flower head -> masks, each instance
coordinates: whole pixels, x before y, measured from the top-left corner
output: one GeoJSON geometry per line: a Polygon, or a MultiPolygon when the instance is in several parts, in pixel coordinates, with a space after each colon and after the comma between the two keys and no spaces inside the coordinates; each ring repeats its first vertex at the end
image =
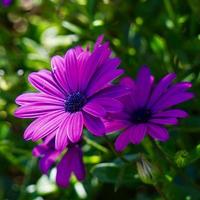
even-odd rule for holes
{"type": "Polygon", "coordinates": [[[67,187],[69,184],[70,178],[72,174],[72,173],[76,176],[79,181],[82,181],[85,177],[85,168],[83,162],[83,156],[82,151],[79,144],[71,144],[66,148],[67,152],[62,155],[62,151],[56,150],[54,144],[55,140],[54,138],[50,140],[48,139],[49,138],[45,139],[43,143],[36,146],[33,150],[33,155],[36,157],[40,157],[40,163],[39,163],[41,171],[46,175],[54,163],[55,164],[59,157],[63,156],[59,162],[56,167],[57,171],[56,178],[56,183],[61,187],[67,187]]]}
{"type": "Polygon", "coordinates": [[[109,121],[105,122],[108,132],[115,131],[123,128],[123,131],[116,140],[115,145],[116,150],[121,151],[130,143],[137,144],[141,142],[146,135],[148,135],[154,139],[161,141],[166,141],[169,137],[167,129],[163,126],[168,125],[176,125],[178,122],[177,118],[183,118],[187,117],[187,113],[185,111],[175,108],[170,108],[180,103],[188,100],[192,98],[193,94],[187,91],[191,87],[191,83],[187,82],[183,82],[174,84],[172,82],[176,77],[175,73],[171,73],[164,77],[158,84],[154,84],[154,78],[151,74],[149,68],[144,66],[140,69],[135,81],[128,77],[121,80],[121,85],[125,85],[131,89],[131,93],[123,97],[120,97],[120,101],[124,104],[124,108],[121,112],[109,116],[109,121]]]}
{"type": "Polygon", "coordinates": [[[117,68],[121,61],[117,58],[110,58],[111,52],[108,43],[101,44],[104,37],[100,36],[95,44],[94,49],[92,52],[79,46],[68,50],[64,57],[58,56],[54,56],[51,61],[52,71],[43,70],[29,74],[29,82],[40,92],[34,93],[28,93],[18,96],[15,102],[21,106],[16,110],[15,115],[20,118],[36,118],[34,122],[31,123],[24,133],[24,139],[35,141],[50,135],[55,138],[55,148],[58,150],[63,150],[69,142],[74,143],[78,142],[81,138],[83,127],[84,126],[93,134],[96,136],[101,136],[105,134],[105,127],[101,119],[103,117],[109,112],[119,112],[122,108],[122,104],[116,98],[125,94],[126,92],[124,86],[116,86],[112,85],[112,81],[122,74],[123,70],[117,68]]]}

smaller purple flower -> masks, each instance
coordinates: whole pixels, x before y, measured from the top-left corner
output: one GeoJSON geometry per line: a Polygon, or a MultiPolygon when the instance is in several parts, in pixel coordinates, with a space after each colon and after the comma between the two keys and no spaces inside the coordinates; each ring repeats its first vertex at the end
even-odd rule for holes
{"type": "Polygon", "coordinates": [[[108,132],[116,131],[122,129],[124,130],[118,137],[115,143],[115,147],[117,151],[123,151],[129,143],[138,144],[144,139],[145,135],[149,135],[151,137],[156,140],[163,141],[168,140],[169,136],[167,129],[163,126],[168,125],[175,125],[179,122],[177,118],[184,118],[188,116],[186,112],[180,109],[175,108],[171,108],[171,107],[190,99],[194,96],[192,93],[187,91],[192,85],[188,82],[184,82],[173,84],[171,83],[176,77],[175,73],[171,73],[166,76],[156,85],[154,83],[154,78],[151,74],[149,68],[144,66],[140,69],[135,81],[128,77],[123,78],[121,81],[121,85],[127,86],[131,89],[131,93],[128,95],[119,98],[122,103],[123,103],[124,107],[123,111],[122,111],[117,114],[110,114],[108,118],[105,121],[105,125],[108,132]]]}
{"type": "Polygon", "coordinates": [[[2,0],[2,4],[6,7],[10,5],[12,2],[12,0],[2,0]]]}
{"type": "Polygon", "coordinates": [[[55,147],[55,139],[50,139],[46,138],[43,143],[36,146],[33,150],[33,154],[35,157],[39,157],[41,158],[39,164],[42,173],[47,174],[50,169],[55,162],[61,157],[62,157],[56,167],[57,171],[56,178],[56,183],[61,187],[68,187],[69,185],[70,178],[72,174],[73,173],[77,178],[80,181],[84,180],[86,172],[85,173],[85,168],[83,162],[83,154],[79,144],[69,144],[67,148],[65,150],[67,149],[66,154],[62,155],[63,151],[56,150],[55,147]]]}

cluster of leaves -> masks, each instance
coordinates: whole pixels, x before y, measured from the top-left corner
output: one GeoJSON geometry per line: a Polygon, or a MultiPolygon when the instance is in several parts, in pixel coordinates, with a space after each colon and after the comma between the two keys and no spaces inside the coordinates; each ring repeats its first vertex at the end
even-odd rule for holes
{"type": "Polygon", "coordinates": [[[200,28],[199,24],[200,16],[200,2],[196,0],[173,1],[169,0],[136,0],[116,1],[106,0],[99,1],[93,0],[34,0],[30,1],[24,0],[14,0],[9,7],[0,6],[0,164],[0,199],[19,200],[62,199],[125,199],[148,200],[152,199],[189,200],[200,200],[199,188],[200,176],[199,166],[200,148],[199,139],[200,125],[200,109],[199,105],[200,95],[200,61],[199,57],[200,47],[200,28]],[[32,142],[23,142],[22,133],[30,121],[17,119],[12,115],[16,107],[14,101],[16,96],[25,91],[33,90],[27,82],[27,76],[30,72],[50,67],[50,56],[57,54],[62,55],[69,48],[77,44],[83,45],[96,39],[98,35],[103,33],[110,42],[115,54],[122,59],[122,67],[126,69],[126,74],[133,77],[140,65],[145,64],[149,65],[153,74],[158,78],[169,72],[176,72],[179,80],[187,80],[193,83],[193,91],[197,97],[191,102],[185,103],[181,106],[189,112],[190,118],[181,121],[180,126],[169,129],[171,137],[169,141],[163,144],[151,141],[147,138],[139,145],[128,147],[124,153],[116,156],[110,149],[112,145],[109,141],[113,141],[113,136],[106,138],[92,138],[86,131],[84,141],[84,158],[87,168],[87,178],[83,183],[79,183],[73,178],[70,188],[64,190],[58,189],[54,183],[55,170],[51,171],[49,178],[39,172],[36,159],[32,158],[31,151],[33,146],[32,142]],[[141,170],[137,170],[135,162],[140,158],[139,151],[146,157],[144,161],[157,171],[158,175],[151,182],[152,174],[146,179],[141,177],[141,170]]]}

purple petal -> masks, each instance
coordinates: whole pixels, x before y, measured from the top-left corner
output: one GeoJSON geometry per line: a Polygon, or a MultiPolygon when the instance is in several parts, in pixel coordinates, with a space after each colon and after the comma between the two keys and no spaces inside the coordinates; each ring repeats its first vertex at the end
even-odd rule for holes
{"type": "Polygon", "coordinates": [[[100,35],[97,39],[94,46],[94,49],[97,49],[101,44],[104,38],[104,35],[100,35]]]}
{"type": "Polygon", "coordinates": [[[136,101],[136,98],[135,98],[137,94],[138,93],[134,94],[134,92],[131,94],[125,95],[119,98],[118,98],[123,105],[124,109],[123,107],[123,110],[130,115],[134,112],[133,111],[137,109],[139,105],[138,104],[136,101]]]}
{"type": "Polygon", "coordinates": [[[43,155],[49,151],[49,149],[47,145],[42,143],[43,144],[40,144],[35,147],[34,148],[32,152],[33,156],[38,157],[42,156],[43,155]]]}
{"type": "Polygon", "coordinates": [[[77,61],[78,63],[80,76],[76,78],[80,78],[78,80],[79,86],[78,86],[80,91],[84,91],[85,88],[82,83],[83,80],[81,79],[83,79],[82,76],[83,78],[82,74],[85,68],[87,62],[91,54],[89,51],[85,51],[83,52],[79,55],[77,59],[78,59],[77,61]]]}
{"type": "Polygon", "coordinates": [[[91,53],[87,51],[83,51],[77,58],[78,65],[80,69],[80,73],[81,72],[83,71],[86,64],[86,63],[91,55],[91,53]]]}
{"type": "Polygon", "coordinates": [[[33,121],[26,129],[24,133],[24,138],[25,140],[29,140],[32,139],[32,134],[34,133],[35,129],[41,126],[41,124],[45,124],[48,120],[49,121],[54,118],[62,114],[62,112],[54,112],[50,113],[33,121]]]}
{"type": "Polygon", "coordinates": [[[121,79],[120,84],[121,86],[125,86],[127,89],[127,91],[129,91],[128,95],[123,96],[118,99],[123,103],[125,109],[126,111],[126,109],[130,111],[131,110],[132,110],[138,106],[138,104],[135,97],[137,94],[138,96],[138,92],[136,84],[131,77],[125,77],[121,79]],[[136,95],[135,94],[136,91],[136,95]]]}
{"type": "Polygon", "coordinates": [[[65,97],[63,93],[61,91],[59,87],[60,86],[57,86],[54,80],[53,80],[51,72],[47,70],[42,70],[38,72],[34,72],[29,75],[28,79],[31,84],[37,89],[40,91],[45,93],[51,95],[58,97],[64,98],[65,97]]]}
{"type": "MultiPolygon", "coordinates": [[[[32,134],[31,139],[34,143],[35,142],[46,137],[50,135],[55,136],[56,130],[57,130],[59,126],[59,122],[57,120],[55,124],[52,124],[48,123],[46,124],[50,126],[49,127],[45,125],[41,126],[39,130],[35,131],[35,129],[32,134]],[[38,132],[41,131],[43,132],[38,132]],[[44,132],[43,130],[44,128],[44,132]]],[[[39,128],[38,126],[37,128],[39,128]]]]}
{"type": "Polygon", "coordinates": [[[166,129],[163,127],[156,125],[152,124],[148,124],[148,129],[147,133],[153,138],[160,141],[165,141],[169,139],[169,135],[167,129],[166,129]]]}
{"type": "Polygon", "coordinates": [[[134,81],[129,77],[125,77],[120,81],[120,85],[126,87],[128,92],[127,95],[122,96],[119,98],[118,98],[122,103],[124,106],[124,111],[128,112],[126,113],[131,113],[140,106],[141,106],[139,102],[140,102],[138,94],[142,92],[143,91],[139,91],[139,89],[134,81]]]}
{"type": "Polygon", "coordinates": [[[78,89],[78,83],[80,72],[79,74],[79,69],[77,61],[76,54],[74,50],[75,49],[70,49],[70,51],[69,49],[65,55],[66,72],[67,81],[69,86],[70,87],[72,92],[76,92],[78,89]]]}
{"type": "Polygon", "coordinates": [[[44,140],[43,138],[43,143],[47,145],[53,147],[51,148],[55,149],[55,134],[51,134],[46,137],[45,138],[44,140]]]}
{"type": "Polygon", "coordinates": [[[115,99],[109,98],[94,98],[94,100],[93,100],[97,105],[101,105],[105,111],[110,112],[118,112],[122,111],[123,107],[123,104],[119,101],[115,99]]]}
{"type": "Polygon", "coordinates": [[[87,112],[83,112],[84,119],[84,123],[86,127],[93,135],[97,136],[101,136],[105,135],[105,127],[101,119],[98,118],[86,113],[87,112]]]}
{"type": "Polygon", "coordinates": [[[170,110],[164,111],[157,113],[153,114],[153,117],[157,117],[155,118],[161,117],[165,117],[180,118],[184,118],[188,116],[187,112],[184,111],[179,109],[172,109],[170,110]]]}
{"type": "Polygon", "coordinates": [[[149,122],[161,125],[176,125],[178,122],[179,121],[175,118],[159,118],[161,119],[157,118],[152,118],[154,119],[149,120],[149,122]]]}
{"type": "Polygon", "coordinates": [[[170,87],[167,94],[171,95],[176,93],[183,92],[184,92],[193,86],[192,85],[190,82],[179,82],[181,83],[177,83],[170,87]]]}
{"type": "Polygon", "coordinates": [[[91,100],[93,101],[88,102],[83,108],[84,111],[96,117],[104,117],[106,114],[106,112],[103,106],[96,101],[95,100],[91,100]]]}
{"type": "Polygon", "coordinates": [[[144,106],[146,104],[147,100],[149,97],[153,81],[149,68],[145,66],[144,66],[139,70],[136,81],[137,89],[137,99],[138,105],[144,106]]]}
{"type": "Polygon", "coordinates": [[[130,127],[130,122],[125,120],[111,120],[113,119],[109,120],[109,118],[106,122],[106,120],[103,121],[106,129],[106,133],[108,133],[118,131],[122,129],[127,128],[129,125],[130,127]]]}
{"type": "Polygon", "coordinates": [[[107,119],[108,121],[117,120],[123,120],[128,121],[132,124],[131,120],[132,116],[130,116],[130,113],[124,112],[124,109],[123,111],[115,113],[108,113],[104,119],[107,119]]]}
{"type": "Polygon", "coordinates": [[[64,61],[63,57],[59,56],[55,56],[53,57],[52,57],[51,61],[51,65],[53,73],[57,81],[57,82],[63,90],[67,93],[70,91],[69,85],[67,81],[66,74],[65,59],[64,61]]]}
{"type": "Polygon", "coordinates": [[[115,98],[120,97],[126,95],[130,93],[130,91],[127,87],[119,85],[114,85],[116,86],[109,86],[103,89],[94,95],[93,97],[102,98],[115,98]]]}
{"type": "Polygon", "coordinates": [[[94,83],[96,82],[108,73],[113,73],[117,68],[120,64],[121,62],[119,58],[111,58],[107,59],[105,63],[102,64],[104,65],[100,65],[102,66],[98,68],[94,74],[90,82],[90,86],[87,88],[90,88],[93,84],[94,83]]]}
{"type": "Polygon", "coordinates": [[[25,93],[17,97],[15,101],[18,105],[22,105],[38,103],[45,105],[51,104],[52,105],[62,105],[63,107],[64,103],[64,99],[57,97],[45,94],[46,93],[25,93]]]}
{"type": "Polygon", "coordinates": [[[85,50],[80,46],[76,46],[74,49],[74,53],[75,52],[77,57],[85,50]]]}
{"type": "Polygon", "coordinates": [[[74,143],[78,142],[80,139],[82,134],[83,128],[83,117],[82,112],[74,112],[76,113],[71,113],[67,119],[66,124],[67,122],[66,129],[66,134],[71,142],[74,143]]]}
{"type": "Polygon", "coordinates": [[[69,185],[70,177],[72,172],[72,168],[71,163],[74,155],[70,153],[70,150],[68,150],[68,151],[63,157],[57,166],[57,170],[56,179],[57,184],[61,187],[67,187],[69,185]]]}
{"type": "Polygon", "coordinates": [[[85,177],[86,173],[83,161],[83,156],[82,152],[80,148],[75,146],[74,148],[73,146],[73,154],[74,156],[72,169],[75,175],[79,181],[82,181],[85,177]]]}
{"type": "Polygon", "coordinates": [[[169,90],[165,92],[152,107],[155,107],[165,101],[167,100],[165,99],[170,99],[174,97],[174,96],[178,96],[186,92],[186,90],[190,88],[191,87],[191,83],[185,82],[187,83],[183,82],[182,83],[178,83],[172,86],[168,89],[169,90]]]}
{"type": "Polygon", "coordinates": [[[160,110],[163,110],[175,105],[181,103],[190,99],[194,97],[195,96],[191,93],[187,92],[182,92],[184,93],[178,93],[174,95],[169,98],[165,99],[162,100],[164,101],[160,101],[154,105],[153,105],[152,109],[155,113],[156,112],[160,110]]]}
{"type": "Polygon", "coordinates": [[[140,125],[135,125],[130,128],[129,131],[129,137],[132,143],[134,144],[138,144],[143,140],[147,130],[147,126],[144,124],[138,124],[140,125]]]}
{"type": "Polygon", "coordinates": [[[94,78],[93,81],[90,82],[89,87],[87,92],[87,96],[90,96],[97,92],[103,88],[109,83],[124,73],[124,70],[120,69],[118,70],[114,70],[108,71],[100,77],[98,78],[94,78]]]}
{"type": "Polygon", "coordinates": [[[56,131],[55,142],[55,148],[58,150],[64,150],[66,147],[68,143],[68,139],[66,131],[69,125],[68,122],[68,118],[70,114],[68,113],[64,118],[59,126],[58,130],[56,131]]]}
{"type": "Polygon", "coordinates": [[[120,152],[124,150],[126,148],[130,141],[129,136],[130,132],[129,131],[130,128],[127,129],[118,136],[115,142],[115,147],[116,151],[120,152]]]}
{"type": "Polygon", "coordinates": [[[162,79],[157,85],[153,91],[150,99],[148,105],[148,107],[151,107],[158,99],[162,94],[166,92],[166,90],[174,79],[176,78],[176,74],[172,73],[170,74],[169,74],[162,79]]]}
{"type": "Polygon", "coordinates": [[[49,117],[45,117],[44,120],[40,121],[40,123],[38,123],[33,132],[32,137],[32,141],[36,141],[47,136],[53,133],[54,135],[56,130],[60,124],[61,118],[62,120],[64,116],[65,118],[66,113],[64,113],[57,115],[53,115],[49,117]]]}
{"type": "Polygon", "coordinates": [[[28,104],[20,107],[16,109],[14,115],[19,118],[36,118],[44,115],[51,112],[56,111],[64,111],[64,106],[62,105],[40,105],[39,103],[35,103],[30,105],[28,104]]]}
{"type": "Polygon", "coordinates": [[[136,87],[135,83],[132,78],[127,76],[128,77],[123,77],[120,81],[120,85],[126,86],[127,88],[131,88],[132,89],[136,87]]]}
{"type": "Polygon", "coordinates": [[[94,53],[97,49],[97,52],[99,48],[100,50],[103,46],[103,52],[101,54],[99,59],[97,63],[97,69],[101,69],[99,68],[101,67],[108,61],[111,54],[111,51],[109,47],[109,42],[106,42],[100,46],[96,49],[95,48],[94,53]]]}
{"type": "Polygon", "coordinates": [[[12,2],[12,0],[2,0],[2,4],[6,7],[10,5],[12,2]]]}
{"type": "Polygon", "coordinates": [[[25,140],[30,140],[32,137],[33,132],[35,128],[38,124],[39,123],[45,119],[42,117],[40,118],[39,118],[33,121],[26,129],[23,136],[25,140]]]}
{"type": "Polygon", "coordinates": [[[49,170],[56,160],[60,154],[60,152],[58,151],[52,151],[48,153],[42,158],[41,159],[39,163],[41,171],[43,172],[41,173],[47,174],[49,170]]]}
{"type": "Polygon", "coordinates": [[[105,53],[107,57],[107,54],[104,52],[107,52],[107,46],[105,44],[95,50],[90,56],[87,60],[87,61],[84,66],[84,68],[82,68],[81,72],[82,78],[83,76],[81,83],[81,91],[82,91],[86,88],[87,88],[88,83],[96,70],[99,65],[102,64],[102,61],[105,60],[105,53]]]}

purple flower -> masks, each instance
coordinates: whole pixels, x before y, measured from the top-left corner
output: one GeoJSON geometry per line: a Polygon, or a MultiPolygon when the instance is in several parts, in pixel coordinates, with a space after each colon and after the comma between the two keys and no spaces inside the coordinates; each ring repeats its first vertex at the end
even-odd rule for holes
{"type": "Polygon", "coordinates": [[[29,140],[36,141],[49,135],[55,136],[55,148],[58,150],[63,150],[69,142],[75,143],[79,141],[82,134],[83,126],[85,126],[90,132],[96,136],[101,136],[105,134],[105,127],[101,119],[103,117],[109,112],[117,112],[122,110],[122,104],[115,98],[125,94],[125,87],[111,85],[112,81],[118,77],[123,73],[123,69],[117,69],[120,63],[119,58],[110,58],[111,52],[108,43],[102,44],[103,36],[100,36],[95,44],[93,52],[78,46],[67,51],[64,57],[58,56],[54,56],[51,61],[52,71],[43,70],[29,74],[29,82],[40,92],[36,93],[28,93],[20,95],[15,102],[21,106],[16,110],[15,115],[20,118],[36,118],[36,120],[29,125],[24,134],[24,139],[29,140]]]}
{"type": "Polygon", "coordinates": [[[187,91],[191,87],[191,83],[187,82],[183,82],[174,84],[171,83],[176,77],[175,73],[171,73],[164,77],[158,84],[154,84],[154,77],[152,76],[148,67],[145,66],[140,69],[135,81],[128,77],[121,80],[121,85],[125,85],[131,89],[131,92],[128,96],[120,97],[120,101],[124,104],[124,110],[117,114],[113,114],[109,116],[109,120],[105,122],[107,130],[107,132],[115,131],[123,128],[123,131],[118,137],[115,143],[115,147],[117,151],[122,151],[129,143],[138,144],[144,139],[145,135],[148,135],[153,138],[160,141],[166,141],[169,137],[168,132],[164,125],[176,125],[178,122],[177,118],[183,118],[187,117],[187,113],[185,111],[175,108],[171,108],[171,107],[188,100],[192,98],[193,94],[187,91]]]}
{"type": "Polygon", "coordinates": [[[70,179],[72,173],[76,176],[79,181],[82,181],[85,177],[85,168],[83,162],[83,155],[79,144],[72,144],[68,145],[67,150],[67,152],[63,155],[62,156],[62,151],[56,150],[54,144],[55,140],[53,139],[49,140],[47,139],[49,138],[45,139],[43,143],[36,146],[33,150],[33,155],[36,157],[40,157],[40,163],[39,163],[41,171],[45,174],[47,174],[52,165],[56,163],[57,160],[61,157],[62,157],[56,167],[57,171],[56,178],[56,183],[61,187],[68,187],[70,179]]]}
{"type": "Polygon", "coordinates": [[[6,7],[10,5],[12,2],[12,0],[2,0],[2,4],[6,7]]]}

